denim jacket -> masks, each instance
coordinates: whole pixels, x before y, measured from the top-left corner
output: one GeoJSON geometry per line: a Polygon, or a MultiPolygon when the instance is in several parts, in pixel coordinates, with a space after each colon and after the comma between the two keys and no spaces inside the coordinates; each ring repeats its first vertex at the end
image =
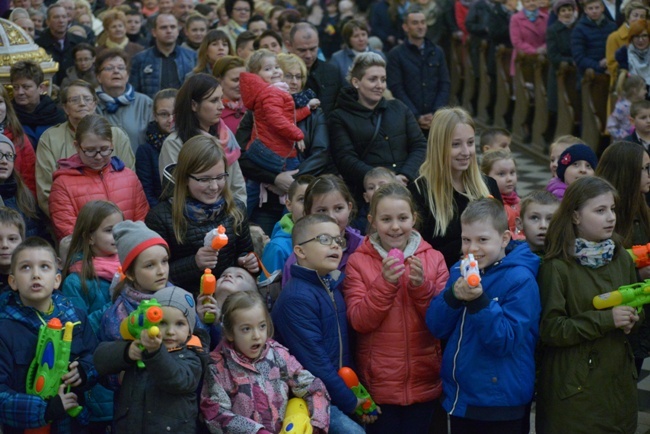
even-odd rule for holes
{"type": "MultiPolygon", "coordinates": [[[[152,98],[160,90],[160,86],[162,69],[162,58],[163,54],[154,46],[137,54],[132,60],[130,79],[129,80],[135,91],[145,94],[152,98]]],[[[178,71],[178,76],[181,80],[195,67],[197,60],[197,54],[193,51],[177,45],[171,55],[174,56],[178,71]]]]}

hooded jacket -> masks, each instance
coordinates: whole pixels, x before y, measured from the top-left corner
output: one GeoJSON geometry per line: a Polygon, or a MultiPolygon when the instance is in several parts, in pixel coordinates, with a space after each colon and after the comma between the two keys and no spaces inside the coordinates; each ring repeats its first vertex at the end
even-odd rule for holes
{"type": "Polygon", "coordinates": [[[286,261],[293,252],[292,239],[292,232],[294,224],[291,212],[283,216],[275,225],[269,243],[265,246],[262,258],[262,262],[266,268],[270,273],[283,269],[286,261]]]}
{"type": "Polygon", "coordinates": [[[88,202],[94,200],[105,200],[114,202],[123,213],[125,220],[143,221],[150,209],[141,184],[134,172],[125,167],[124,163],[117,157],[112,157],[110,163],[99,171],[91,169],[84,165],[77,154],[69,158],[59,160],[59,169],[53,174],[53,182],[49,200],[49,208],[57,239],[60,239],[72,233],[78,215],[82,207],[88,202]]]}

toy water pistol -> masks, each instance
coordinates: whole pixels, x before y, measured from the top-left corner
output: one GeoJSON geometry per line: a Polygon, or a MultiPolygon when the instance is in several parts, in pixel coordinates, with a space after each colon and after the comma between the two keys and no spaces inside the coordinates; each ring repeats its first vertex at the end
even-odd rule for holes
{"type": "Polygon", "coordinates": [[[372,399],[370,395],[367,391],[364,386],[360,384],[359,380],[355,372],[350,367],[341,367],[338,372],[339,376],[343,379],[347,387],[349,387],[358,399],[364,399],[365,401],[363,405],[355,410],[355,413],[360,416],[363,414],[372,415],[377,415],[378,413],[376,404],[372,399]]]}
{"type": "Polygon", "coordinates": [[[626,249],[635,263],[636,268],[642,268],[650,265],[650,243],[645,245],[638,245],[634,246],[630,249],[626,249]]]}
{"type": "Polygon", "coordinates": [[[282,429],[279,434],[312,434],[313,430],[310,419],[309,411],[306,401],[301,398],[294,397],[290,399],[287,405],[284,418],[282,424],[282,429]]]}
{"type": "MultiPolygon", "coordinates": [[[[155,298],[148,300],[143,300],[135,310],[126,318],[120,323],[120,334],[124,340],[134,340],[139,339],[143,330],[147,330],[150,337],[156,337],[160,332],[158,325],[163,318],[163,313],[160,305],[155,298]]],[[[138,360],[136,365],[140,368],[144,368],[145,364],[142,360],[138,360]]],[[[144,350],[144,346],[140,344],[140,348],[144,350]]]]}
{"type": "MultiPolygon", "coordinates": [[[[66,322],[64,327],[58,318],[51,318],[47,324],[42,325],[39,331],[35,357],[28,370],[26,381],[26,392],[31,395],[36,395],[46,400],[56,396],[62,383],[62,376],[68,373],[74,324],[70,322],[66,322]]],[[[67,410],[68,414],[73,417],[77,417],[84,407],[78,406],[67,410]]],[[[38,429],[31,432],[49,432],[49,430],[38,429]]],[[[70,388],[68,385],[68,393],[70,388]]]]}
{"type": "Polygon", "coordinates": [[[228,238],[226,234],[225,235],[226,230],[223,225],[219,225],[216,229],[209,231],[204,238],[204,247],[211,247],[215,250],[219,250],[228,244],[228,238]]]}
{"type": "Polygon", "coordinates": [[[464,258],[461,262],[461,273],[467,282],[470,287],[475,287],[479,285],[481,281],[478,263],[475,259],[473,254],[469,254],[468,256],[464,258]]]}
{"type": "Polygon", "coordinates": [[[116,272],[113,276],[109,289],[111,296],[113,295],[116,287],[120,282],[124,280],[125,276],[123,273],[122,267],[118,265],[118,268],[116,272]]]}
{"type": "MultiPolygon", "coordinates": [[[[212,271],[208,268],[206,268],[201,278],[200,285],[200,295],[206,295],[213,296],[216,290],[216,277],[212,273],[212,271]]],[[[211,324],[215,322],[216,318],[215,314],[211,312],[205,312],[203,319],[203,324],[211,324]]],[[[209,303],[209,300],[205,299],[207,300],[203,300],[203,304],[209,303]]]]}
{"type": "Polygon", "coordinates": [[[593,304],[596,309],[604,309],[617,306],[628,306],[636,308],[640,313],[644,305],[650,303],[650,279],[647,279],[643,282],[621,286],[617,290],[595,296],[593,300],[593,304]]]}

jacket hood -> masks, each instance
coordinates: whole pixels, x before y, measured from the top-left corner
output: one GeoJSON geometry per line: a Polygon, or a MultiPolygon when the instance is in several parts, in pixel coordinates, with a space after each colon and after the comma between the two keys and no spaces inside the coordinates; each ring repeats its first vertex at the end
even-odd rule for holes
{"type": "Polygon", "coordinates": [[[76,315],[74,311],[74,307],[70,301],[56,290],[51,295],[53,307],[52,312],[47,314],[42,312],[37,315],[34,314],[36,310],[23,304],[18,293],[14,291],[10,291],[3,293],[0,297],[0,319],[9,319],[22,324],[33,330],[38,331],[43,323],[41,319],[47,322],[51,318],[58,317],[62,323],[69,321],[76,322],[76,315]]]}
{"type": "MultiPolygon", "coordinates": [[[[63,175],[67,175],[80,176],[84,174],[87,168],[77,153],[71,157],[58,160],[57,163],[59,167],[54,173],[53,178],[63,175]]],[[[113,156],[108,166],[101,170],[102,172],[108,169],[109,170],[117,172],[124,170],[125,164],[117,157],[113,156]]],[[[97,172],[90,169],[87,170],[97,172]]]]}
{"type": "Polygon", "coordinates": [[[340,90],[337,101],[337,107],[350,113],[350,114],[364,118],[369,118],[373,115],[375,111],[384,111],[387,105],[386,101],[383,97],[374,110],[372,110],[364,106],[358,101],[359,97],[357,90],[351,86],[345,86],[340,90]]]}
{"type": "MultiPolygon", "coordinates": [[[[498,266],[502,268],[508,268],[520,266],[526,267],[535,277],[537,275],[540,264],[540,257],[534,254],[530,249],[528,243],[522,243],[514,248],[511,252],[506,255],[498,266]]],[[[486,271],[489,273],[489,270],[493,267],[488,267],[486,271]]]]}
{"type": "MultiPolygon", "coordinates": [[[[408,241],[406,247],[403,252],[405,260],[407,258],[421,253],[432,248],[428,243],[422,243],[422,237],[415,229],[411,233],[408,241]]],[[[358,251],[368,254],[372,254],[369,250],[376,252],[382,260],[387,256],[388,252],[381,245],[379,237],[377,233],[374,233],[366,237],[363,244],[359,247],[358,251]]]]}

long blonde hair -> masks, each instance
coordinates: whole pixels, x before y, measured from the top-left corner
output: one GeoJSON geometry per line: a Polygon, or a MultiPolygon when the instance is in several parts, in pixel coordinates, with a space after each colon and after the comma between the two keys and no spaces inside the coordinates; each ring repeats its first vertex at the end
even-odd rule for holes
{"type": "MultiPolygon", "coordinates": [[[[444,236],[451,221],[457,211],[453,198],[454,188],[452,183],[451,152],[454,131],[458,124],[467,124],[475,130],[474,121],[464,109],[457,107],[438,109],[433,118],[429,135],[425,161],[419,169],[419,176],[416,181],[424,182],[426,188],[425,197],[429,209],[435,220],[434,236],[444,236]]],[[[470,201],[489,196],[490,193],[481,173],[474,153],[471,159],[469,167],[462,175],[462,182],[465,189],[464,194],[470,201]]],[[[419,191],[420,186],[416,183],[419,191]]]]}

